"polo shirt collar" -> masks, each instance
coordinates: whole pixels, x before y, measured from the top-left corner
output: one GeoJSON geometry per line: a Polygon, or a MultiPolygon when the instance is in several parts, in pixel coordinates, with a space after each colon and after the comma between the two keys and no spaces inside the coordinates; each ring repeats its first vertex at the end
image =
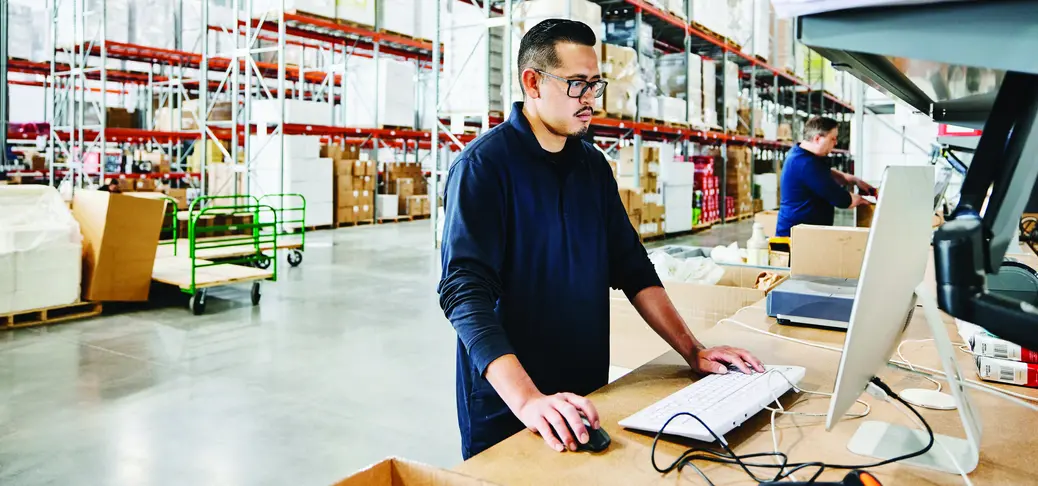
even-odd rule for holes
{"type": "MultiPolygon", "coordinates": [[[[530,124],[523,112],[524,102],[514,102],[508,121],[509,125],[516,131],[524,147],[526,147],[530,154],[539,159],[544,160],[548,160],[547,151],[542,148],[533,132],[530,124]]],[[[581,140],[569,136],[562,151],[576,158],[580,152],[576,149],[581,145],[581,140]]]]}

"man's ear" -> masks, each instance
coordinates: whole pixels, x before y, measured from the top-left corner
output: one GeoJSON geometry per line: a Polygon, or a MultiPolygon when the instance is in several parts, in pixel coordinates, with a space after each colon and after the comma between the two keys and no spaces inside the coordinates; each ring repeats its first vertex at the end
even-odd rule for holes
{"type": "Polygon", "coordinates": [[[523,89],[525,90],[526,96],[532,99],[536,99],[540,97],[539,88],[539,77],[534,69],[528,68],[522,72],[521,80],[523,89]]]}

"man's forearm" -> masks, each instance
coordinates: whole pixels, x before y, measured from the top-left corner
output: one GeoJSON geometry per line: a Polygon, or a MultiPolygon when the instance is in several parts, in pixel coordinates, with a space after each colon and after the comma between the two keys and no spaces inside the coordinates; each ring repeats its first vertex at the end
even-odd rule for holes
{"type": "Polygon", "coordinates": [[[518,415],[519,411],[528,400],[541,394],[517,358],[514,354],[506,354],[492,361],[486,369],[485,376],[502,399],[514,414],[518,415]]]}
{"type": "Polygon", "coordinates": [[[662,337],[671,347],[677,351],[687,360],[692,359],[698,351],[705,347],[694,336],[688,328],[666,293],[663,287],[653,286],[642,290],[633,298],[632,303],[642,317],[656,333],[662,337]]]}
{"type": "Polygon", "coordinates": [[[831,173],[832,177],[838,184],[843,185],[852,184],[853,182],[852,177],[845,173],[836,169],[831,169],[831,173]]]}

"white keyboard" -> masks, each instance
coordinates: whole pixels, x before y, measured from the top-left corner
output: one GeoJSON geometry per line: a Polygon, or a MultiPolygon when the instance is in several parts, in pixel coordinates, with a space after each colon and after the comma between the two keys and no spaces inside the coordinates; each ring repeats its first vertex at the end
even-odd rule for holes
{"type": "MultiPolygon", "coordinates": [[[[806,371],[804,367],[790,366],[765,366],[766,373],[744,374],[737,371],[730,371],[726,374],[715,374],[709,375],[661,400],[620,421],[622,427],[654,433],[658,432],[671,417],[680,412],[692,413],[704,421],[720,437],[738,426],[788,391],[802,380],[806,371]]],[[[668,423],[664,433],[710,442],[716,440],[698,421],[687,415],[683,415],[668,423]]]]}

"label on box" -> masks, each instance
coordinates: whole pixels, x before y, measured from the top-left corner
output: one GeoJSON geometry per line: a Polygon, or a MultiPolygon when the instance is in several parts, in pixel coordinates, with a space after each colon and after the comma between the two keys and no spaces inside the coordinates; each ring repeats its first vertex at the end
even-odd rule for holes
{"type": "Polygon", "coordinates": [[[1038,363],[1038,353],[1024,348],[1008,341],[986,334],[977,334],[971,338],[970,342],[974,353],[982,356],[1029,363],[1038,363]]]}
{"type": "Polygon", "coordinates": [[[985,380],[1031,387],[1038,387],[1038,365],[1034,364],[999,359],[982,356],[977,356],[976,359],[979,377],[985,380]]]}

